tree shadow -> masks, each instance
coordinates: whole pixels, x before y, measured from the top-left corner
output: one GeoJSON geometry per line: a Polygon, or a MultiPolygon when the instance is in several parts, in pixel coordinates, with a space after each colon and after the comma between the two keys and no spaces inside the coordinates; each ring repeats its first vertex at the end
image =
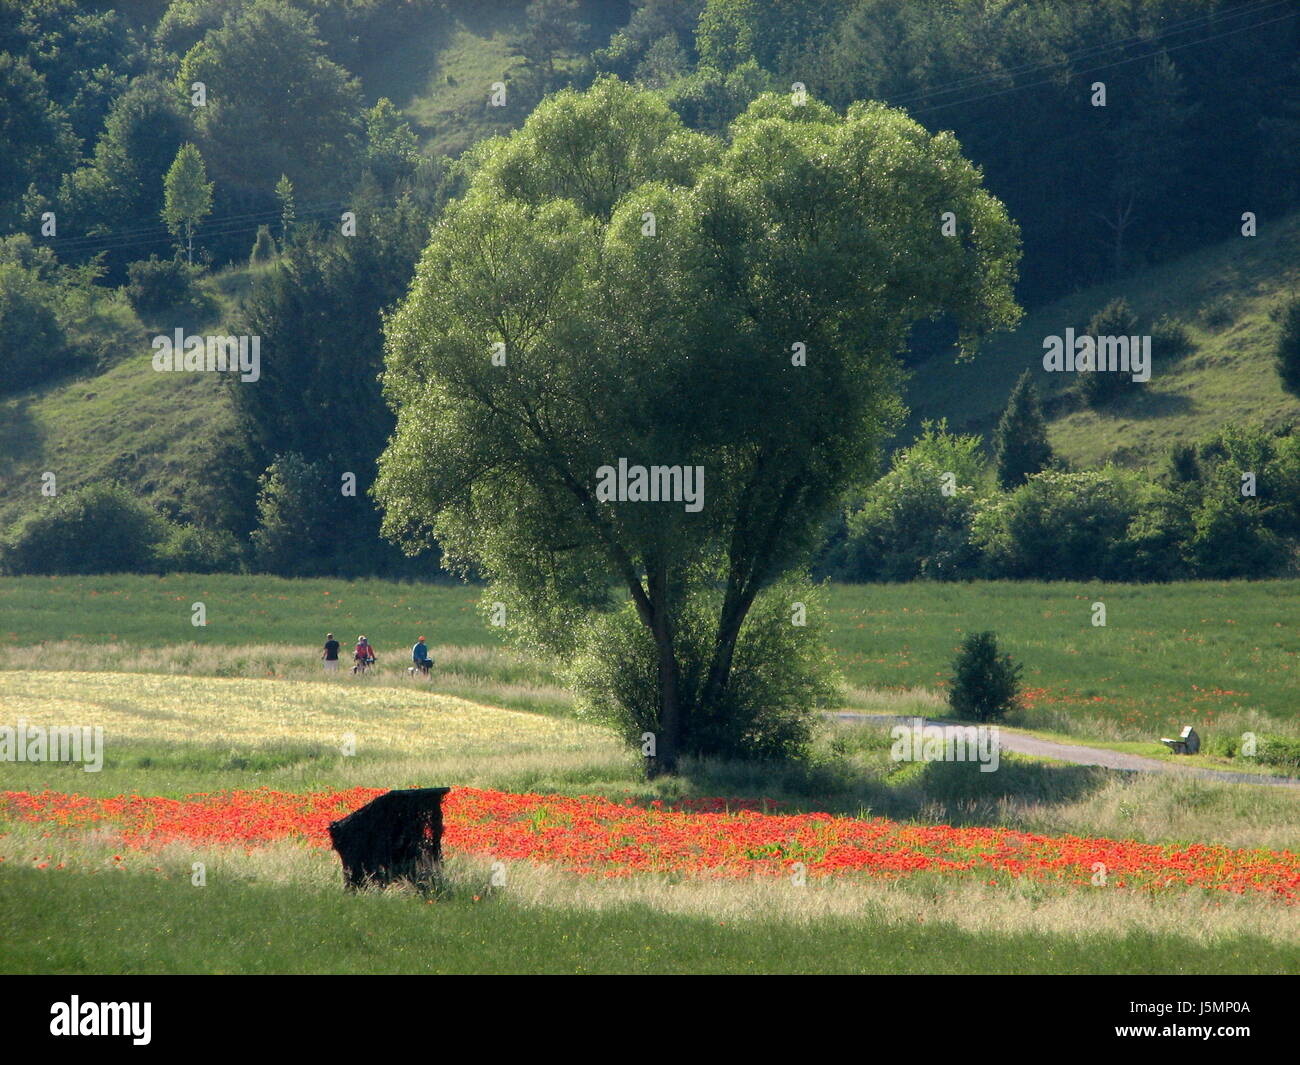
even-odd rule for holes
{"type": "Polygon", "coordinates": [[[685,786],[681,800],[687,809],[696,797],[724,797],[731,800],[729,808],[766,809],[770,812],[792,814],[816,812],[855,816],[867,813],[899,820],[920,820],[970,826],[999,826],[1008,824],[1008,804],[1044,807],[1069,806],[1107,787],[1113,771],[1097,767],[1041,764],[1006,756],[1005,751],[995,771],[981,772],[978,763],[933,761],[917,767],[904,764],[865,766],[851,759],[816,762],[726,762],[714,760],[687,760],[678,777],[685,786]],[[907,774],[900,782],[896,774],[907,774]]]}
{"type": "Polygon", "coordinates": [[[1187,413],[1194,409],[1195,405],[1189,396],[1177,393],[1153,392],[1130,400],[1112,409],[1113,416],[1123,416],[1138,420],[1149,420],[1187,413]]]}
{"type": "Polygon", "coordinates": [[[0,403],[0,453],[12,461],[21,461],[32,457],[40,451],[44,439],[44,435],[30,413],[30,397],[8,399],[0,403]]]}

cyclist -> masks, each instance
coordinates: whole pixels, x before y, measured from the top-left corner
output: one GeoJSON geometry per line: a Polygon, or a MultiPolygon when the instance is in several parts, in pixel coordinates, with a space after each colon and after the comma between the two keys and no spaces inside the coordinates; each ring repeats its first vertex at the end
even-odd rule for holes
{"type": "Polygon", "coordinates": [[[375,662],[376,658],[373,648],[368,642],[366,636],[360,635],[354,653],[355,664],[353,669],[353,673],[363,673],[375,662]]]}
{"type": "Polygon", "coordinates": [[[412,649],[413,668],[419,671],[426,676],[430,674],[431,662],[424,636],[420,636],[412,649]]]}

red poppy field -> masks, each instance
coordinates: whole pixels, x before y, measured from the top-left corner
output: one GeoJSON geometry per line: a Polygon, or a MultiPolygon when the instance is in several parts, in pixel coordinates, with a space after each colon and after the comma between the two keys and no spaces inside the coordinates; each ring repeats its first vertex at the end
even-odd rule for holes
{"type": "MultiPolygon", "coordinates": [[[[664,872],[720,878],[787,875],[803,870],[809,878],[855,876],[892,879],[921,873],[980,878],[991,884],[1022,879],[1069,888],[1090,888],[1104,875],[1107,886],[1153,893],[1187,888],[1264,898],[1292,906],[1300,895],[1300,856],[1289,851],[1247,850],[1200,844],[1178,847],[1101,838],[1041,835],[998,828],[906,824],[882,818],[851,818],[822,813],[785,814],[762,811],[774,804],[751,800],[695,799],[680,804],[616,802],[600,797],[527,794],[458,787],[445,800],[445,852],[551,864],[578,874],[609,878],[664,872]]],[[[384,789],[356,788],[299,794],[265,789],[192,795],[182,799],[134,796],[103,799],[56,792],[5,792],[0,800],[0,816],[15,822],[47,826],[51,832],[109,830],[127,851],[147,851],[176,842],[251,849],[285,839],[320,848],[328,845],[327,825],[383,793],[384,789]]]]}

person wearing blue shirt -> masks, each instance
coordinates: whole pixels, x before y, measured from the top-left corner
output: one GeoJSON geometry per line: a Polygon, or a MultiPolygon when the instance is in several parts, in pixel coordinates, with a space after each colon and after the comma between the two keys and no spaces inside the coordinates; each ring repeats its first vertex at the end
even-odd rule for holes
{"type": "Polygon", "coordinates": [[[414,664],[414,668],[428,676],[431,666],[431,662],[425,641],[425,637],[422,635],[412,649],[412,659],[414,664]]]}

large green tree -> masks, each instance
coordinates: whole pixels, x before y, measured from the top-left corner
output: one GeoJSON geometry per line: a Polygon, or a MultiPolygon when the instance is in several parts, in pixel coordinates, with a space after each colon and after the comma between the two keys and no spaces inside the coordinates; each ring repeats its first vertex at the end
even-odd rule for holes
{"type": "Polygon", "coordinates": [[[389,322],[385,390],[399,418],[376,485],[389,533],[416,547],[435,533],[453,565],[477,567],[514,630],[573,657],[605,640],[607,611],[636,619],[642,638],[622,644],[653,663],[655,770],[673,770],[681,756],[723,749],[727,722],[765,696],[750,677],[760,633],[746,622],[764,590],[805,563],[829,510],[874,468],[877,445],[900,417],[898,352],[915,320],[947,312],[960,324],[963,346],[1018,319],[1012,293],[1019,234],[949,135],[931,135],[900,113],[875,104],[855,105],[844,118],[814,101],[797,107],[788,96],[764,95],[732,124],[729,140],[686,132],[659,96],[605,77],[584,93],[565,91],[547,98],[520,130],[474,149],[468,189],[437,224],[407,299],[389,322]],[[598,493],[599,468],[620,463],[704,468],[704,505],[607,499],[598,493]],[[955,213],[960,235],[943,236],[940,216],[955,213]]]}
{"type": "Polygon", "coordinates": [[[183,58],[177,84],[187,99],[196,81],[206,86],[206,105],[194,109],[200,144],[219,183],[248,195],[267,193],[286,174],[306,205],[347,188],[355,169],[346,163],[355,156],[362,114],[359,87],[347,71],[327,58],[311,17],[279,0],[259,0],[228,13],[220,28],[210,30],[183,58]]]}

